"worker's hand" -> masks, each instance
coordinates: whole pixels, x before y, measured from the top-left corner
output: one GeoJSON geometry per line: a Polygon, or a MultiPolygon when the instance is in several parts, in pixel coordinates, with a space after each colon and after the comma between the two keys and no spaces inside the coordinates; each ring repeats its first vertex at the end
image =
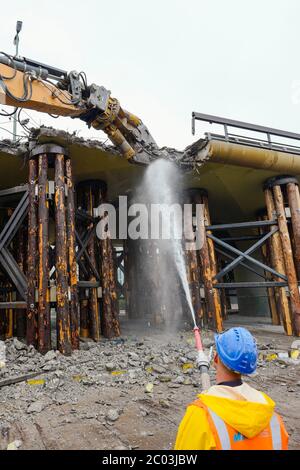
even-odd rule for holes
{"type": "Polygon", "coordinates": [[[207,367],[208,370],[210,366],[210,358],[202,351],[198,351],[197,360],[196,360],[198,368],[202,367],[203,366],[207,367]]]}

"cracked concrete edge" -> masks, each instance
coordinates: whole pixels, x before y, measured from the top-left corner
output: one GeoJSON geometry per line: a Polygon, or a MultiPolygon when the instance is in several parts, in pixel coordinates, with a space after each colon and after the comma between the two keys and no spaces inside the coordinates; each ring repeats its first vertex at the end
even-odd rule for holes
{"type": "Polygon", "coordinates": [[[121,155],[119,151],[113,146],[99,140],[89,139],[84,138],[68,132],[50,127],[45,127],[43,126],[39,128],[31,128],[31,134],[21,142],[15,144],[12,140],[6,139],[0,140],[0,151],[13,155],[23,155],[28,152],[29,148],[35,144],[39,144],[53,141],[64,146],[77,145],[84,148],[94,148],[115,155],[121,155]]]}
{"type": "Polygon", "coordinates": [[[41,143],[46,140],[51,139],[55,141],[59,141],[63,142],[67,145],[78,145],[83,147],[94,148],[111,153],[118,155],[121,153],[112,145],[105,142],[99,140],[80,137],[74,133],[72,135],[66,131],[57,129],[50,127],[45,127],[43,126],[35,129],[31,129],[31,134],[28,140],[32,142],[32,141],[36,141],[37,143],[41,143]]]}
{"type": "MultiPolygon", "coordinates": [[[[121,156],[119,150],[112,144],[95,139],[80,137],[74,133],[71,134],[66,131],[57,129],[50,127],[41,126],[40,128],[31,128],[31,134],[20,143],[15,143],[11,140],[7,139],[0,140],[0,151],[11,155],[22,156],[26,155],[32,146],[36,144],[46,143],[52,141],[66,147],[74,145],[84,148],[91,148],[106,152],[111,155],[116,155],[121,156]]],[[[207,146],[207,139],[200,139],[182,151],[165,146],[154,151],[153,154],[146,159],[140,158],[138,153],[135,163],[148,164],[157,159],[162,158],[171,161],[182,166],[191,166],[206,161],[207,157],[203,158],[202,152],[207,146]]]]}

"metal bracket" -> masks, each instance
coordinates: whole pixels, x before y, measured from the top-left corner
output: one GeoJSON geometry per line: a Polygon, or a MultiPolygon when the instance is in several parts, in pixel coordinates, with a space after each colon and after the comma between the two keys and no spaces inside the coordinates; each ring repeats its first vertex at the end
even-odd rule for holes
{"type": "Polygon", "coordinates": [[[286,185],[290,183],[293,183],[297,185],[298,187],[299,183],[296,177],[286,175],[284,176],[278,176],[270,178],[264,183],[264,189],[270,189],[274,187],[275,186],[279,186],[286,185]]]}
{"type": "Polygon", "coordinates": [[[61,154],[65,156],[66,157],[68,157],[69,153],[67,149],[54,143],[48,143],[39,145],[35,145],[35,141],[33,144],[32,142],[32,148],[30,148],[30,154],[29,158],[33,158],[44,154],[52,154],[50,155],[57,154],[61,154]]]}
{"type": "Polygon", "coordinates": [[[109,99],[111,92],[104,87],[103,86],[99,86],[93,83],[90,87],[90,94],[87,100],[88,107],[92,107],[97,109],[97,110],[101,112],[105,112],[107,108],[109,99]]]}
{"type": "Polygon", "coordinates": [[[73,70],[69,73],[68,77],[70,82],[70,89],[69,91],[72,96],[72,101],[77,104],[78,103],[82,100],[82,93],[84,89],[84,87],[80,80],[78,72],[77,72],[73,70]]]}

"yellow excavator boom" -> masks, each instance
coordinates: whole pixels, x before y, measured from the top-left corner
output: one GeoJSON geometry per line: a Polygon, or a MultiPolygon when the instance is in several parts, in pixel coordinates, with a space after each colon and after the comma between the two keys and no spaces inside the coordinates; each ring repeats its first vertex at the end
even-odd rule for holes
{"type": "Polygon", "coordinates": [[[67,116],[73,118],[78,118],[86,122],[89,127],[104,131],[112,142],[120,151],[125,158],[141,163],[148,163],[152,154],[157,158],[159,151],[158,147],[147,128],[137,116],[124,110],[117,99],[111,97],[110,91],[103,87],[94,84],[88,85],[84,74],[73,71],[68,73],[25,58],[13,57],[0,52],[0,104],[20,108],[24,108],[58,116],[67,116]]]}

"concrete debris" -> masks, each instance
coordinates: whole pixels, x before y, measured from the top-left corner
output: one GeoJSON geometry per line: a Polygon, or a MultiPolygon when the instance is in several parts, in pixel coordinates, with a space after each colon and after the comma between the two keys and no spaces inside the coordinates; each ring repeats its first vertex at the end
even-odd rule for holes
{"type": "Polygon", "coordinates": [[[49,351],[45,354],[44,359],[46,362],[55,360],[57,356],[57,352],[52,350],[50,351],[49,351]]]}
{"type": "Polygon", "coordinates": [[[9,444],[8,443],[7,450],[17,450],[21,447],[22,443],[22,441],[20,440],[16,440],[14,441],[9,444]]]}
{"type": "Polygon", "coordinates": [[[283,359],[289,358],[289,356],[288,352],[279,352],[278,354],[278,358],[283,359]]]}
{"type": "Polygon", "coordinates": [[[191,379],[190,378],[186,378],[183,383],[183,385],[191,385],[192,383],[191,379]]]}
{"type": "Polygon", "coordinates": [[[183,384],[185,382],[185,378],[181,376],[179,376],[175,378],[173,382],[177,384],[183,384]]]}
{"type": "Polygon", "coordinates": [[[119,414],[118,410],[114,409],[110,408],[112,409],[109,409],[106,415],[107,420],[113,422],[117,421],[119,418],[119,414]]]}
{"type": "Polygon", "coordinates": [[[296,349],[300,350],[300,340],[296,340],[292,343],[291,348],[292,349],[296,349]]]}
{"type": "Polygon", "coordinates": [[[170,408],[170,404],[168,400],[164,399],[160,399],[159,402],[160,405],[164,408],[170,408]]]}
{"type": "Polygon", "coordinates": [[[27,413],[40,413],[45,408],[46,404],[40,401],[37,401],[28,406],[27,413]]]}
{"type": "Polygon", "coordinates": [[[133,360],[134,361],[138,361],[139,363],[140,357],[134,352],[129,352],[128,354],[129,358],[133,360]]]}
{"type": "Polygon", "coordinates": [[[14,348],[18,351],[27,350],[27,348],[26,344],[23,343],[16,338],[13,339],[13,344],[14,348]]]}
{"type": "Polygon", "coordinates": [[[156,364],[153,364],[152,368],[153,372],[154,372],[158,374],[162,374],[164,373],[166,369],[163,367],[156,364]]]}
{"type": "Polygon", "coordinates": [[[172,379],[172,377],[168,375],[160,375],[159,377],[159,381],[162,382],[170,382],[172,379]]]}
{"type": "Polygon", "coordinates": [[[180,388],[180,384],[174,383],[168,383],[168,388],[175,389],[176,389],[180,388]]]}
{"type": "MultiPolygon", "coordinates": [[[[192,332],[174,336],[169,343],[164,336],[160,339],[142,340],[124,336],[121,341],[83,342],[85,348],[76,352],[70,357],[51,351],[44,356],[33,348],[11,339],[5,341],[6,357],[6,367],[0,370],[0,422],[2,427],[8,427],[21,420],[25,427],[37,419],[50,429],[54,419],[56,427],[63,426],[63,433],[72,431],[76,424],[93,426],[99,435],[102,426],[106,426],[104,433],[117,431],[119,427],[127,426],[131,433],[136,431],[138,436],[150,429],[157,435],[156,418],[162,426],[164,414],[177,425],[187,405],[192,402],[201,391],[201,383],[199,371],[192,359],[195,355],[192,332]]],[[[259,365],[257,374],[246,379],[247,382],[257,380],[257,386],[278,401],[278,389],[285,396],[289,391],[296,400],[300,392],[299,372],[300,366],[300,359],[288,355],[290,344],[287,339],[286,345],[277,346],[267,341],[261,343],[259,365]],[[275,394],[268,387],[275,384],[277,388],[275,394]],[[264,381],[262,386],[261,379],[263,375],[264,381]]],[[[127,441],[116,437],[114,442],[110,439],[107,449],[123,445],[127,448],[142,444],[136,440],[127,441]]],[[[6,449],[9,444],[22,436],[15,433],[5,437],[0,429],[0,448],[6,449]]],[[[213,333],[205,332],[204,337],[208,340],[213,341],[213,333]]],[[[210,373],[212,382],[216,373],[211,366],[210,373]]],[[[169,428],[170,422],[166,420],[165,426],[169,428]]],[[[175,426],[171,435],[176,433],[175,426]]]]}
{"type": "Polygon", "coordinates": [[[106,139],[105,143],[101,141],[83,138],[78,136],[75,131],[73,134],[71,134],[65,131],[56,129],[49,127],[42,126],[39,128],[31,128],[31,142],[29,143],[36,145],[36,142],[40,143],[44,143],[50,139],[55,139],[56,142],[60,142],[62,146],[63,145],[74,145],[87,148],[93,148],[107,151],[113,154],[120,155],[116,148],[112,145],[106,139]]]}
{"type": "Polygon", "coordinates": [[[145,392],[148,393],[152,393],[154,388],[154,385],[151,383],[147,383],[145,387],[145,392]]]}

